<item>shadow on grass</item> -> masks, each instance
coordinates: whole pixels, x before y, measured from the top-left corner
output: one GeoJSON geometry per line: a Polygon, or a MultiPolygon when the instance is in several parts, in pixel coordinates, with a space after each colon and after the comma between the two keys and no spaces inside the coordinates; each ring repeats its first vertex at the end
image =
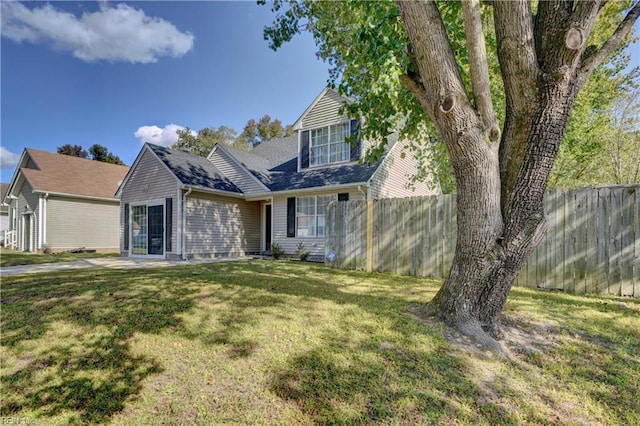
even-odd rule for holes
{"type": "MultiPolygon", "coordinates": [[[[104,423],[143,393],[143,380],[162,373],[162,353],[140,355],[131,350],[136,332],[161,336],[170,333],[195,341],[225,363],[234,364],[238,374],[233,380],[257,381],[255,393],[269,393],[286,406],[293,405],[304,416],[301,421],[325,424],[367,424],[375,422],[397,424],[477,423],[494,424],[541,423],[550,422],[543,414],[535,418],[536,409],[515,411],[486,398],[470,365],[455,353],[439,331],[417,323],[406,315],[407,304],[427,301],[436,293],[437,283],[418,285],[415,278],[336,271],[319,266],[286,262],[202,264],[188,267],[129,271],[79,271],[2,279],[2,346],[17,356],[17,361],[3,369],[1,417],[33,412],[44,418],[71,414],[80,422],[104,423]],[[278,323],[280,338],[290,328],[298,327],[283,347],[278,342],[269,347],[282,362],[275,362],[261,351],[273,336],[269,325],[278,323]],[[307,341],[300,337],[306,327],[313,328],[314,338],[307,341]],[[241,376],[244,367],[259,376],[241,376]],[[261,333],[246,332],[257,328],[261,333]]],[[[640,370],[631,348],[636,340],[616,344],[608,358],[585,360],[599,341],[579,339],[571,353],[574,377],[611,384],[585,392],[606,406],[621,388],[625,404],[613,407],[612,421],[625,420],[623,410],[639,406],[632,399],[634,382],[621,376],[634,377],[640,370]]],[[[551,303],[540,300],[537,292],[517,291],[518,303],[531,303],[560,312],[575,309],[573,296],[553,294],[551,303]]],[[[521,358],[527,368],[553,371],[555,358],[540,356],[530,358],[521,358]]],[[[491,383],[494,393],[508,396],[517,390],[508,388],[506,377],[497,374],[491,383]]],[[[603,314],[615,313],[621,308],[613,303],[598,310],[603,314]]],[[[542,385],[532,391],[539,400],[548,396],[542,385]]],[[[551,387],[564,386],[566,382],[545,378],[551,387]]],[[[559,365],[557,376],[565,375],[566,362],[559,365]]],[[[228,381],[217,386],[240,387],[238,382],[228,381]]],[[[599,303],[584,297],[584,307],[599,303]]],[[[624,318],[635,314],[623,311],[624,318]]],[[[216,375],[216,371],[196,372],[216,375]]]]}
{"type": "Polygon", "coordinates": [[[25,410],[47,417],[62,414],[79,415],[76,421],[98,423],[106,421],[112,414],[121,410],[126,400],[140,391],[142,380],[147,376],[161,372],[158,362],[146,356],[137,356],[130,353],[128,340],[136,333],[158,333],[181,325],[177,315],[186,311],[193,305],[194,290],[167,280],[163,270],[147,270],[130,277],[127,271],[110,271],[102,273],[83,271],[39,275],[37,279],[30,277],[3,279],[2,300],[3,319],[1,340],[3,348],[10,348],[21,355],[9,373],[2,376],[3,394],[0,415],[6,418],[25,410]]]}

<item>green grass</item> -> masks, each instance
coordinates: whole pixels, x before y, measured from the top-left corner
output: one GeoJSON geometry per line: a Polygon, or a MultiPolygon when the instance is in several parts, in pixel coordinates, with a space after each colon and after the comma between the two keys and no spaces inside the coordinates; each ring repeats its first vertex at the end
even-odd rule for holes
{"type": "Polygon", "coordinates": [[[6,267],[22,265],[42,264],[46,263],[67,262],[90,258],[114,257],[119,255],[119,253],[49,253],[51,254],[36,253],[18,252],[0,247],[0,267],[6,267]]]}
{"type": "Polygon", "coordinates": [[[639,300],[576,296],[515,289],[506,308],[510,332],[505,342],[513,355],[512,361],[502,361],[465,343],[464,338],[434,322],[416,319],[408,312],[413,304],[431,300],[440,282],[408,277],[336,271],[317,265],[295,262],[252,261],[140,270],[90,270],[2,278],[2,326],[0,358],[2,393],[0,417],[29,418],[46,425],[87,423],[132,424],[488,424],[640,424],[640,304],[639,300]]]}

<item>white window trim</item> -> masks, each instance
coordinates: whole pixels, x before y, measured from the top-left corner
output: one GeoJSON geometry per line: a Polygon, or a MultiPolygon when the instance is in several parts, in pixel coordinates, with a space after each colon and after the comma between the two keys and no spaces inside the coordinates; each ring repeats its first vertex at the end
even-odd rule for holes
{"type": "Polygon", "coordinates": [[[331,201],[336,201],[338,196],[337,193],[331,193],[327,194],[323,194],[296,197],[296,207],[295,226],[296,238],[307,239],[313,239],[324,238],[326,234],[326,217],[324,213],[321,215],[318,214],[318,197],[330,197],[334,199],[331,201]],[[299,235],[299,225],[298,204],[301,198],[314,198],[314,209],[315,213],[313,216],[309,215],[303,215],[303,217],[313,217],[315,225],[314,227],[315,231],[315,235],[299,235]],[[318,219],[319,215],[325,217],[325,222],[323,235],[318,235],[318,219]]]}
{"type": "MultiPolygon", "coordinates": [[[[129,222],[127,225],[129,228],[129,257],[134,258],[157,259],[164,259],[166,255],[166,231],[164,223],[163,224],[163,242],[162,247],[163,253],[158,255],[142,254],[134,254],[133,237],[133,231],[132,227],[133,221],[133,207],[146,206],[148,216],[148,208],[161,205],[163,208],[163,222],[166,220],[166,207],[165,200],[152,200],[145,202],[130,203],[129,208],[129,222]]],[[[148,228],[147,230],[147,236],[148,234],[148,228]]],[[[148,245],[147,250],[148,252],[148,245]]]]}
{"type": "MultiPolygon", "coordinates": [[[[309,164],[309,168],[318,167],[323,167],[328,165],[341,164],[347,163],[351,161],[351,146],[347,141],[342,143],[348,146],[347,155],[347,159],[338,161],[330,161],[331,153],[331,126],[335,126],[347,124],[348,128],[347,135],[347,139],[351,134],[352,130],[351,125],[351,120],[343,121],[324,126],[314,128],[309,130],[309,148],[308,146],[309,164]],[[315,164],[313,162],[312,148],[314,148],[313,143],[313,132],[321,129],[327,129],[327,162],[315,164]]],[[[334,142],[333,145],[337,145],[340,142],[334,142]]]]}

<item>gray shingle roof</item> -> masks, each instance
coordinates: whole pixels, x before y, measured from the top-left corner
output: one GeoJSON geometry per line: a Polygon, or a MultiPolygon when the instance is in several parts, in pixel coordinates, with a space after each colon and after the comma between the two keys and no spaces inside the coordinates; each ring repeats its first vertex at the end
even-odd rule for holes
{"type": "Polygon", "coordinates": [[[305,170],[298,173],[298,141],[296,135],[285,138],[274,139],[262,143],[249,152],[242,151],[224,146],[226,150],[239,161],[267,187],[272,191],[281,191],[313,188],[334,185],[361,183],[368,181],[378,167],[379,162],[371,165],[363,164],[348,164],[305,170]]]}
{"type": "MultiPolygon", "coordinates": [[[[367,182],[380,165],[380,161],[371,165],[350,163],[346,164],[304,170],[298,173],[298,139],[295,135],[290,137],[273,139],[262,143],[249,152],[243,151],[224,145],[224,149],[237,160],[271,191],[282,191],[315,188],[337,185],[358,184],[367,182]]],[[[169,168],[183,184],[236,193],[243,193],[240,189],[217,169],[208,159],[155,145],[147,144],[169,168]]],[[[393,144],[397,138],[392,135],[389,139],[389,145],[393,144]]]]}
{"type": "Polygon", "coordinates": [[[202,187],[205,188],[242,194],[242,192],[237,186],[226,177],[209,161],[206,158],[189,154],[168,148],[148,143],[147,145],[183,184],[202,187]]]}

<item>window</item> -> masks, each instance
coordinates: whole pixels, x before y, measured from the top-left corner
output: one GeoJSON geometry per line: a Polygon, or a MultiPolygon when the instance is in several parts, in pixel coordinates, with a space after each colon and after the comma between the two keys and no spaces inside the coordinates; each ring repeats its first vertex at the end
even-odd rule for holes
{"type": "Polygon", "coordinates": [[[296,198],[296,235],[299,237],[324,237],[325,233],[325,207],[330,202],[336,200],[336,194],[325,195],[306,197],[300,197],[296,198]]]}
{"type": "Polygon", "coordinates": [[[310,165],[315,166],[333,163],[349,161],[351,154],[351,148],[350,143],[346,141],[350,134],[350,121],[338,124],[311,130],[310,133],[310,165]]]}
{"type": "Polygon", "coordinates": [[[141,206],[132,206],[132,236],[133,254],[147,254],[147,208],[146,204],[141,206]]]}

